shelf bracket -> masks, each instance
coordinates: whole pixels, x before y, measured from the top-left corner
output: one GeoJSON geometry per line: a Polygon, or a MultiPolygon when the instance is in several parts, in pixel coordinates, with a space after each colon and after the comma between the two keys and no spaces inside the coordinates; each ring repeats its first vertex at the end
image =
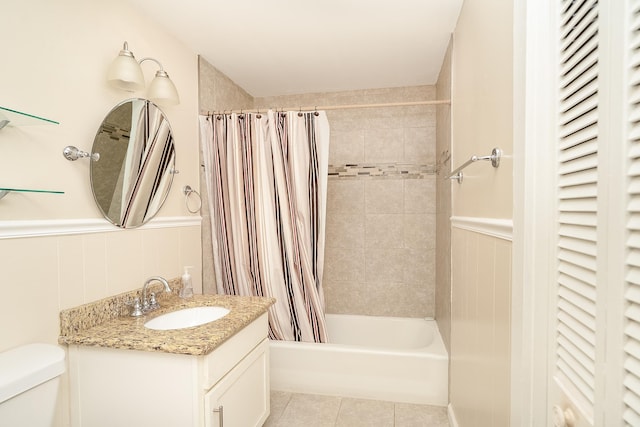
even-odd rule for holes
{"type": "Polygon", "coordinates": [[[74,161],[83,158],[89,158],[93,161],[97,161],[101,158],[99,153],[91,153],[83,151],[74,146],[68,146],[63,149],[63,155],[66,159],[70,161],[74,161]]]}

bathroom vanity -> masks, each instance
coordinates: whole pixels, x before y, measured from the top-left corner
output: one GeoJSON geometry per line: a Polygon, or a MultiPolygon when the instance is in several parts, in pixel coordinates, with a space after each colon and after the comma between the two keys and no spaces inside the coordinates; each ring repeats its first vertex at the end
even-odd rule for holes
{"type": "Polygon", "coordinates": [[[142,319],[119,316],[86,329],[63,331],[59,341],[68,345],[72,426],[105,426],[202,427],[206,426],[245,427],[262,425],[269,414],[269,394],[268,317],[266,310],[273,303],[273,299],[220,296],[197,296],[186,304],[177,298],[178,305],[172,305],[142,319]],[[227,307],[230,311],[228,315],[211,323],[185,329],[158,331],[148,329],[144,325],[149,319],[178,308],[203,305],[227,307]]]}

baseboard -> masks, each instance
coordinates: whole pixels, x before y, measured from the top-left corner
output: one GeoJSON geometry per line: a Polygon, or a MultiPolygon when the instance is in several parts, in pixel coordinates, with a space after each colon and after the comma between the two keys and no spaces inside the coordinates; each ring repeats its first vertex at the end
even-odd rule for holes
{"type": "Polygon", "coordinates": [[[459,425],[456,419],[454,411],[452,406],[450,402],[447,407],[448,416],[449,420],[450,427],[459,427],[459,425]]]}

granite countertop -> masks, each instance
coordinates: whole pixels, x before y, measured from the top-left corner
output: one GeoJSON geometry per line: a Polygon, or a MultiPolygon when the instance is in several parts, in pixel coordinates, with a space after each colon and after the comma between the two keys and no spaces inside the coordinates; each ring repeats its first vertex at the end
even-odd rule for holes
{"type": "Polygon", "coordinates": [[[132,317],[128,315],[129,309],[126,305],[133,293],[129,293],[60,312],[61,327],[60,344],[94,346],[107,348],[165,352],[169,353],[195,355],[206,355],[260,316],[276,301],[272,298],[231,296],[225,295],[196,295],[186,300],[174,295],[159,295],[158,300],[161,308],[140,317],[132,317]],[[230,313],[218,320],[199,326],[174,330],[153,330],[143,327],[144,323],[153,318],[171,311],[196,306],[221,306],[229,309],[230,313]]]}

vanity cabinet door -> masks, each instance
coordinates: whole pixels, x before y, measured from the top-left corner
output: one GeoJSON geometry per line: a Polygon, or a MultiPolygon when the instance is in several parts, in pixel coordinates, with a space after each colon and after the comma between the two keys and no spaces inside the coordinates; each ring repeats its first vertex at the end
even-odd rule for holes
{"type": "Polygon", "coordinates": [[[264,340],[205,394],[205,427],[239,427],[262,426],[269,414],[269,392],[270,386],[269,381],[268,338],[264,340]]]}

